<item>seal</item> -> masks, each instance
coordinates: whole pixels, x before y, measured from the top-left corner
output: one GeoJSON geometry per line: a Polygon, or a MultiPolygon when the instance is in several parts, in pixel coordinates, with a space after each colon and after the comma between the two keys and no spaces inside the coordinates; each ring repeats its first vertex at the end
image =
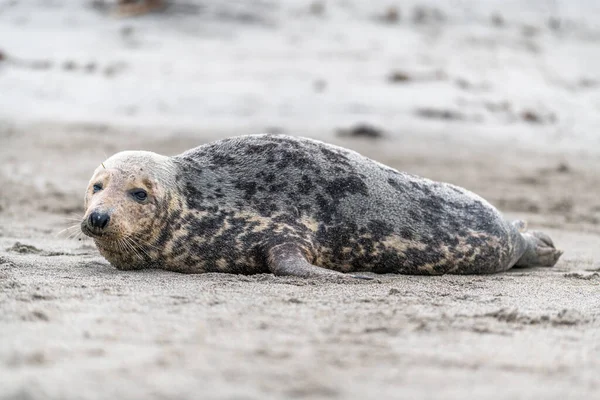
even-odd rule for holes
{"type": "Polygon", "coordinates": [[[81,223],[82,232],[93,238],[101,254],[115,267],[122,270],[158,268],[186,273],[221,272],[243,274],[270,273],[303,277],[320,276],[349,276],[341,274],[360,272],[411,274],[484,274],[505,271],[512,267],[553,266],[562,254],[547,235],[538,231],[527,232],[522,221],[510,223],[488,202],[468,190],[401,172],[349,150],[311,139],[265,134],[230,138],[207,144],[172,157],[141,151],[126,151],[115,154],[96,169],[85,194],[85,214],[81,223]]]}

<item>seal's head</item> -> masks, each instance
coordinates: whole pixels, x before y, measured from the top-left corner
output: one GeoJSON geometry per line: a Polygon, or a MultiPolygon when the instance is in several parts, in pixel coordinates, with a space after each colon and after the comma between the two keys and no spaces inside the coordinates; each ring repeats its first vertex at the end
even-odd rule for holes
{"type": "Polygon", "coordinates": [[[157,260],[160,250],[157,244],[162,227],[161,214],[168,212],[170,193],[175,184],[175,166],[171,158],[153,153],[140,151],[125,151],[114,155],[104,162],[96,169],[87,189],[85,197],[85,213],[81,225],[83,233],[93,238],[102,255],[113,265],[120,269],[135,269],[147,267],[157,260]]]}

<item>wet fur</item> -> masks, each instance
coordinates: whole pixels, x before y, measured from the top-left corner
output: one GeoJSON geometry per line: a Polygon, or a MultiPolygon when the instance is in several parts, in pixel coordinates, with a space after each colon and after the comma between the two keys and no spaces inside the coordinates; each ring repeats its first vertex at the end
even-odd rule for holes
{"type": "MultiPolygon", "coordinates": [[[[465,189],[400,172],[348,150],[313,140],[273,135],[253,135],[222,140],[199,147],[174,157],[148,156],[134,159],[121,153],[106,161],[107,168],[131,169],[119,185],[146,176],[156,194],[151,196],[150,213],[142,208],[131,214],[121,208],[120,218],[129,220],[127,232],[136,232],[137,254],[117,249],[115,242],[108,239],[96,239],[100,252],[119,269],[156,267],[188,273],[223,272],[248,274],[269,272],[270,251],[291,245],[313,265],[341,272],[367,271],[379,273],[426,274],[469,274],[498,272],[512,268],[527,252],[529,265],[535,262],[535,240],[522,234],[486,201],[465,189]]],[[[111,199],[111,193],[103,193],[107,199],[111,199]]],[[[121,207],[134,207],[126,202],[121,207]]]]}

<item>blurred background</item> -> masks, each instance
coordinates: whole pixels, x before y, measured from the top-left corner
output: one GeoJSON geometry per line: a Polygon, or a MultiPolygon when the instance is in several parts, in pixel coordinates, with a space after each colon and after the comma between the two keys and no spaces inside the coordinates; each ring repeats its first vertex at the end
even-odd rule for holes
{"type": "Polygon", "coordinates": [[[502,136],[539,148],[578,148],[600,144],[597,128],[600,123],[600,30],[595,17],[600,14],[600,2],[581,0],[454,0],[422,1],[296,0],[272,1],[164,0],[156,10],[128,18],[128,8],[110,0],[1,0],[0,5],[0,117],[9,123],[80,123],[126,127],[161,129],[167,135],[177,130],[234,134],[270,131],[326,137],[359,124],[368,124],[394,138],[427,134],[455,134],[485,140],[502,136]]]}

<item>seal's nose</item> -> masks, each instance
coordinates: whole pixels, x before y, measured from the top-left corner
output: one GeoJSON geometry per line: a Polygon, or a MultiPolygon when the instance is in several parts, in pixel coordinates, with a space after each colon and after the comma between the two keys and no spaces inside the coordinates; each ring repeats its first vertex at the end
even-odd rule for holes
{"type": "Polygon", "coordinates": [[[90,214],[89,218],[89,222],[92,227],[100,229],[104,229],[108,224],[110,220],[110,217],[108,213],[98,212],[95,211],[90,214]]]}

